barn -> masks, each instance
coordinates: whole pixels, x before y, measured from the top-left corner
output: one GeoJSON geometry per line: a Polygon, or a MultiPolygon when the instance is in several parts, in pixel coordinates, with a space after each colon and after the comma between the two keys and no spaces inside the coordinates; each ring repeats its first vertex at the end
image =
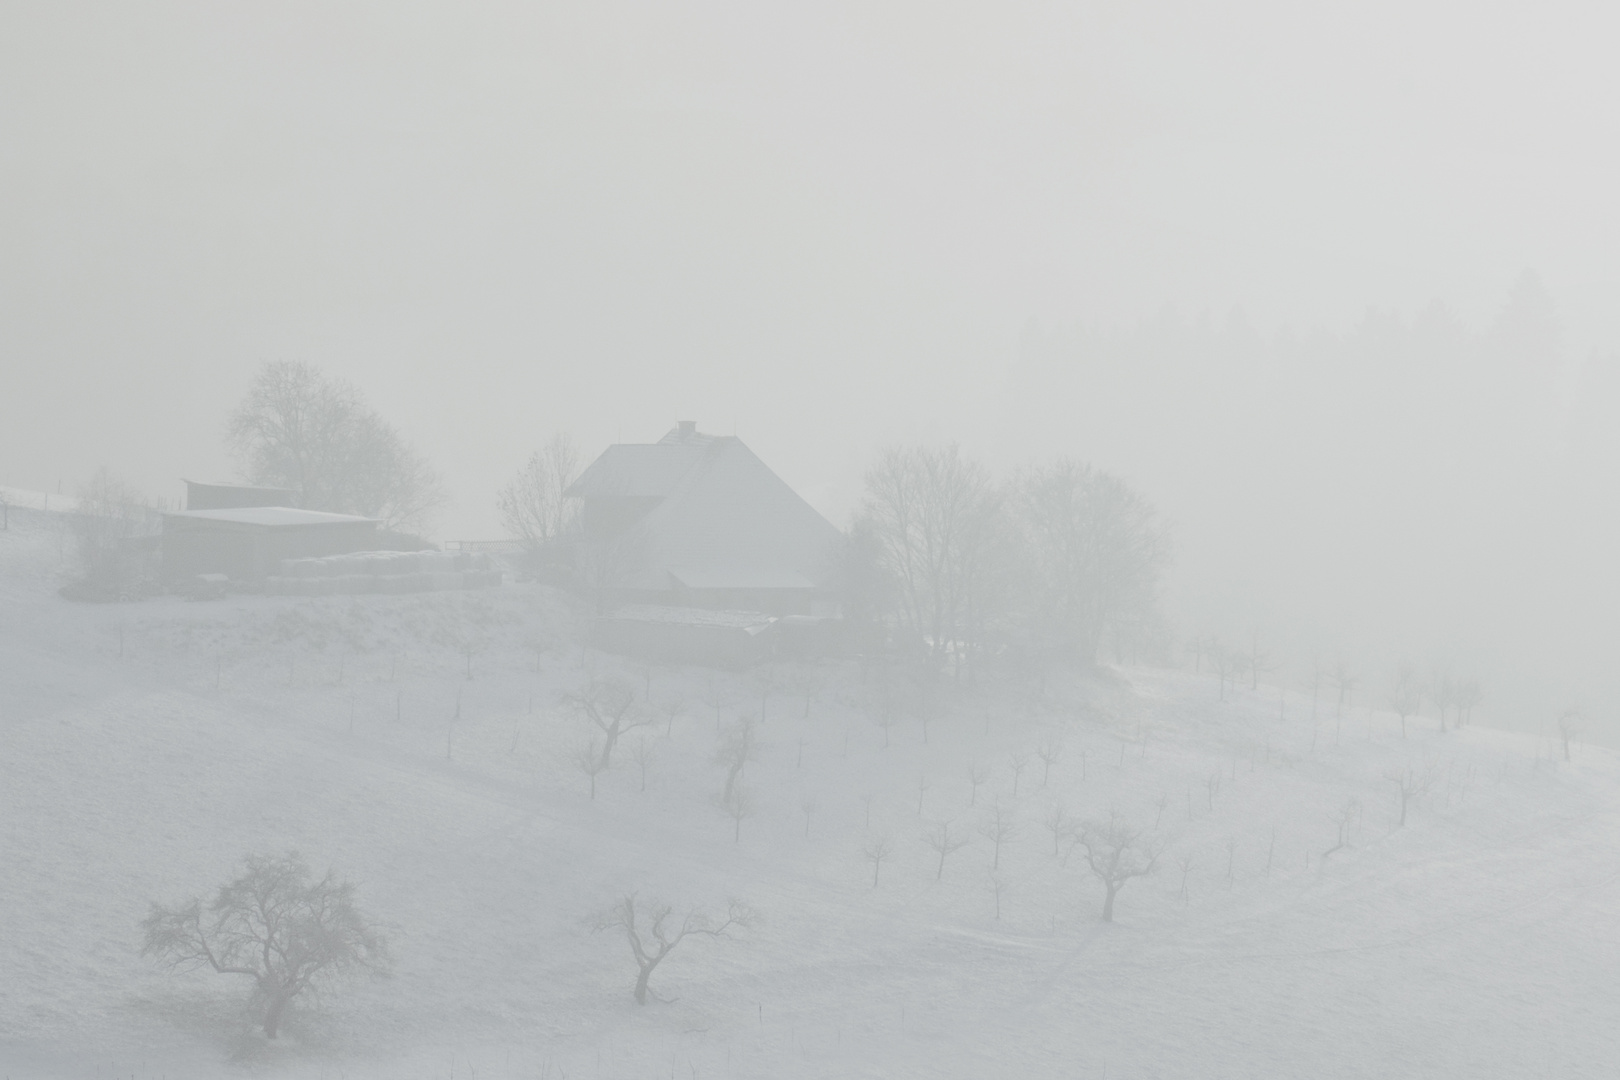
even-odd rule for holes
{"type": "Polygon", "coordinates": [[[201,574],[223,574],[237,582],[261,582],[276,571],[283,560],[370,551],[378,547],[378,522],[371,518],[278,506],[251,506],[225,509],[191,509],[162,514],[162,575],[166,584],[186,583],[201,574]]]}

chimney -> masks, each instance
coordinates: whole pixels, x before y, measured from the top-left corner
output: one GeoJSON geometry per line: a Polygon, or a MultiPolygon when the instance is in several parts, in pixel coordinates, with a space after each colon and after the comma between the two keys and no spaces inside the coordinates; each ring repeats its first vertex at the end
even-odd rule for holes
{"type": "Polygon", "coordinates": [[[695,425],[695,421],[687,420],[679,420],[677,424],[679,435],[682,440],[690,439],[696,434],[695,425]]]}

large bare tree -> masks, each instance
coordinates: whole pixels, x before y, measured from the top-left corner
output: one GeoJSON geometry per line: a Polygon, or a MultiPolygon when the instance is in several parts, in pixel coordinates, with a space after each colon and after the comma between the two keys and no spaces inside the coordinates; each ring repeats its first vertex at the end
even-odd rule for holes
{"type": "Polygon", "coordinates": [[[275,1039],[289,1006],[301,993],[357,971],[385,973],[388,963],[387,941],[355,907],[353,885],[336,880],[330,872],[316,881],[297,852],[279,856],[251,856],[240,876],[221,887],[206,913],[198,898],[172,907],[154,903],[143,925],[143,954],[172,969],[210,968],[215,972],[252,978],[265,1036],[275,1039]]]}
{"type": "Polygon", "coordinates": [[[266,362],[227,425],[228,440],[251,482],[290,489],[298,506],[303,508],[376,517],[388,528],[422,527],[444,498],[438,476],[401,434],[367,405],[359,391],[348,382],[327,376],[311,365],[288,361],[266,362]]]}
{"type": "Polygon", "coordinates": [[[1024,540],[1030,619],[1035,635],[1055,643],[1072,658],[1088,666],[1095,663],[1099,647],[1110,628],[1140,620],[1152,606],[1161,574],[1169,563],[1169,533],[1147,500],[1117,477],[1073,460],[1064,459],[1025,471],[1017,480],[1015,505],[1024,540]]]}
{"type": "Polygon", "coordinates": [[[730,901],[724,918],[716,918],[697,911],[688,914],[676,924],[672,918],[673,906],[657,901],[638,901],[636,894],[630,894],[617,904],[598,915],[594,923],[596,931],[615,929],[624,931],[638,970],[633,992],[637,1003],[645,1005],[649,994],[649,981],[654,970],[688,937],[697,936],[723,938],[731,928],[752,926],[756,920],[753,911],[739,901],[730,901]]]}
{"type": "Polygon", "coordinates": [[[579,475],[581,464],[579,451],[568,434],[560,433],[532,455],[511,481],[500,490],[497,499],[497,508],[502,526],[514,538],[533,551],[571,531],[577,517],[577,501],[565,497],[566,490],[579,475]]]}
{"type": "Polygon", "coordinates": [[[890,583],[901,628],[925,642],[935,664],[949,656],[959,665],[971,655],[994,609],[1003,491],[980,464],[965,458],[954,444],[939,449],[894,447],[885,450],[866,475],[866,494],[858,528],[870,539],[878,565],[890,583]]]}

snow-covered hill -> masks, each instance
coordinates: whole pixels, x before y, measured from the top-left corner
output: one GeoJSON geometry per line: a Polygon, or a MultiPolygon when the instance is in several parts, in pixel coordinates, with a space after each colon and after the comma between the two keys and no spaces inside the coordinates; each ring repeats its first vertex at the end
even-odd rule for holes
{"type": "Polygon", "coordinates": [[[1000,674],[944,696],[927,730],[910,712],[886,729],[874,674],[853,663],[728,673],[638,665],[571,645],[575,617],[559,598],[531,585],[462,594],[73,604],[55,594],[64,561],[58,527],[43,513],[13,509],[0,563],[0,1073],[21,1076],[310,1077],[1221,1077],[1610,1076],[1619,1060],[1620,785],[1614,755],[1477,729],[1439,734],[1433,722],[1331,705],[1265,686],[1220,700],[1212,677],[1134,668],[1091,680],[1000,674]],[[358,882],[361,904],[392,931],[397,972],[305,1005],[274,1044],[257,1035],[240,1008],[246,988],[223,976],[163,974],[137,954],[147,903],[213,892],[247,853],[291,849],[358,882]],[[653,977],[667,1003],[634,1004],[632,962],[623,938],[591,931],[590,916],[631,891],[713,911],[738,896],[764,918],[723,941],[688,941],[653,977]],[[1100,922],[1102,887],[1044,822],[1058,805],[1079,819],[1121,814],[1166,845],[1157,873],[1125,886],[1114,924],[1100,922]],[[627,678],[659,722],[627,738],[593,798],[572,757],[590,733],[561,697],[608,674],[627,678]],[[763,710],[761,755],[744,773],[757,808],[740,829],[715,806],[725,775],[713,761],[719,727],[763,710]],[[999,918],[983,815],[998,802],[1018,826],[1001,851],[999,918]],[[939,863],[921,837],[939,821],[976,840],[939,863]],[[1398,772],[1434,778],[1399,828],[1398,772]],[[896,850],[875,888],[863,848],[885,836],[896,850]],[[1062,743],[1049,771],[1034,749],[1062,743]],[[645,787],[633,750],[646,737],[645,787]]]}

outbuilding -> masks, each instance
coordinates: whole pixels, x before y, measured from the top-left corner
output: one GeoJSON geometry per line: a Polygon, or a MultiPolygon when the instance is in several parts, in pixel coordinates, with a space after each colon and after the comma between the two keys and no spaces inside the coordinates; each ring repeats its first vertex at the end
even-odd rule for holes
{"type": "Polygon", "coordinates": [[[224,574],[236,582],[259,582],[276,572],[282,560],[370,551],[378,546],[378,521],[372,518],[278,506],[261,506],[224,509],[199,509],[164,513],[162,531],[162,576],[167,584],[189,582],[201,574],[224,574]]]}

